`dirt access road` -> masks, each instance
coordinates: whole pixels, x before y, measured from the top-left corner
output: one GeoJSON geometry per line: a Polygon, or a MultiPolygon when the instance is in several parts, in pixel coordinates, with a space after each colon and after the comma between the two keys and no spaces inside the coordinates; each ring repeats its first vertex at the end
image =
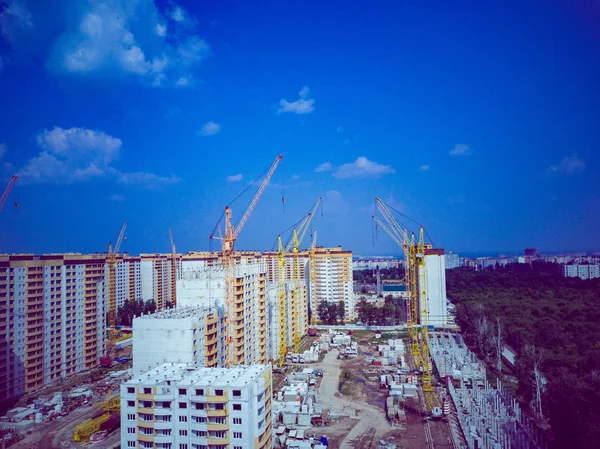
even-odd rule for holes
{"type": "Polygon", "coordinates": [[[387,421],[384,411],[380,408],[368,404],[362,401],[353,402],[346,399],[338,392],[338,386],[341,370],[341,360],[337,359],[338,351],[330,351],[320,365],[323,372],[323,378],[319,390],[320,400],[323,407],[335,409],[348,413],[351,417],[356,416],[358,420],[354,426],[345,436],[339,445],[340,449],[360,447],[366,449],[377,446],[378,441],[386,434],[390,432],[392,428],[387,421]],[[360,436],[367,436],[367,441],[360,436]]]}

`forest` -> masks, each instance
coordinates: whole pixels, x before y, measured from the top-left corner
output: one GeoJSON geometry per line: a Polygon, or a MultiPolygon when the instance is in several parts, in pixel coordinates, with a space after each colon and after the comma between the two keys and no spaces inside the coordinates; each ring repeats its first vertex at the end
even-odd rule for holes
{"type": "Polygon", "coordinates": [[[586,280],[562,277],[561,265],[541,262],[530,264],[513,264],[482,271],[460,268],[447,271],[447,296],[456,306],[456,319],[469,346],[483,358],[488,359],[492,368],[495,364],[498,340],[515,350],[517,354],[515,373],[518,381],[517,398],[534,413],[543,428],[545,423],[550,423],[549,439],[551,448],[573,448],[596,447],[600,437],[600,279],[586,280]]]}

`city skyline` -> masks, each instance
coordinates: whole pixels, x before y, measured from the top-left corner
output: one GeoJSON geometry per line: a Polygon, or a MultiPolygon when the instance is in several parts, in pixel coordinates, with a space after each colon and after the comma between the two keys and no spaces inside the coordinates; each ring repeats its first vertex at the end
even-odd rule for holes
{"type": "MultiPolygon", "coordinates": [[[[318,244],[328,247],[340,245],[358,254],[400,254],[391,240],[380,230],[373,246],[374,196],[425,225],[436,246],[458,253],[511,253],[532,245],[545,252],[600,251],[596,230],[600,217],[598,193],[600,130],[597,126],[600,72],[597,5],[516,3],[513,8],[469,2],[464,5],[387,5],[367,10],[351,3],[325,6],[311,3],[292,11],[283,5],[143,1],[127,9],[118,0],[88,3],[14,1],[0,2],[0,92],[4,119],[0,124],[0,179],[3,189],[12,173],[21,176],[0,216],[0,253],[104,252],[125,220],[130,224],[121,250],[133,254],[170,252],[168,229],[172,228],[178,252],[208,250],[210,232],[225,207],[281,153],[285,158],[236,243],[238,249],[271,250],[278,234],[305,215],[320,195],[324,202],[311,228],[318,231],[318,244]]],[[[247,195],[232,205],[235,218],[240,216],[251,197],[247,195]]]]}

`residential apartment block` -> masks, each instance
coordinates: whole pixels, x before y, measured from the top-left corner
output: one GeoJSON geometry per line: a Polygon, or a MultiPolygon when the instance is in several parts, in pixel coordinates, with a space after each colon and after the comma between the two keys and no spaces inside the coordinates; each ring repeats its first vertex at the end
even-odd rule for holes
{"type": "MultiPolygon", "coordinates": [[[[233,313],[234,313],[232,326],[233,356],[231,362],[234,365],[266,364],[268,360],[267,349],[267,339],[268,335],[267,318],[266,265],[260,253],[250,252],[235,253],[233,313]]],[[[216,253],[187,254],[182,257],[181,270],[177,280],[177,289],[178,305],[212,307],[226,311],[225,292],[225,272],[220,259],[216,253]]]]}
{"type": "Polygon", "coordinates": [[[166,362],[194,363],[198,366],[213,367],[225,366],[225,322],[223,308],[196,306],[178,306],[178,307],[135,318],[133,322],[133,374],[140,374],[166,362]]]}
{"type": "Polygon", "coordinates": [[[97,366],[100,358],[105,353],[106,275],[105,255],[62,254],[58,255],[0,255],[0,400],[34,391],[54,381],[97,366]]]}
{"type": "Polygon", "coordinates": [[[344,250],[340,247],[335,248],[318,248],[315,250],[314,265],[314,279],[309,279],[309,291],[310,305],[312,313],[316,313],[319,305],[322,301],[338,303],[340,301],[344,301],[345,307],[345,320],[351,321],[354,317],[354,302],[352,268],[352,251],[344,250]]]}
{"type": "Polygon", "coordinates": [[[563,265],[563,273],[565,277],[577,277],[581,279],[592,279],[600,277],[600,264],[573,264],[571,265],[563,265]]]}
{"type": "Polygon", "coordinates": [[[429,326],[444,327],[447,325],[447,307],[445,265],[444,249],[430,248],[425,248],[425,277],[426,283],[424,292],[426,296],[425,298],[421,297],[419,307],[421,315],[420,321],[422,324],[426,322],[429,326]]]}
{"type": "Polygon", "coordinates": [[[221,368],[198,368],[189,364],[165,364],[137,376],[121,385],[121,448],[208,449],[269,449],[273,447],[271,406],[272,388],[271,370],[269,366],[257,365],[249,367],[221,368]]]}

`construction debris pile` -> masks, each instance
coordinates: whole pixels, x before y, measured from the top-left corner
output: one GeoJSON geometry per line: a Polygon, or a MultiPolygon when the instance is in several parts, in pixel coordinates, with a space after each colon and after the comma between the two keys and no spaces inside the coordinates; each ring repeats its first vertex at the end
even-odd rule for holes
{"type": "Polygon", "coordinates": [[[529,420],[523,415],[517,402],[498,380],[494,389],[488,382],[486,376],[486,367],[467,347],[460,336],[447,333],[432,333],[429,340],[432,358],[441,376],[447,379],[449,393],[457,412],[457,416],[469,449],[507,449],[511,448],[542,449],[547,447],[540,434],[529,420]]]}
{"type": "Polygon", "coordinates": [[[323,375],[321,370],[305,367],[302,371],[289,374],[284,380],[286,385],[278,392],[276,397],[273,401],[273,406],[272,410],[276,444],[280,447],[303,449],[309,449],[320,446],[320,442],[315,439],[314,435],[305,435],[305,429],[314,426],[328,424],[327,411],[323,411],[317,400],[317,378],[323,375]]]}

